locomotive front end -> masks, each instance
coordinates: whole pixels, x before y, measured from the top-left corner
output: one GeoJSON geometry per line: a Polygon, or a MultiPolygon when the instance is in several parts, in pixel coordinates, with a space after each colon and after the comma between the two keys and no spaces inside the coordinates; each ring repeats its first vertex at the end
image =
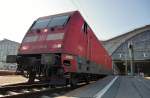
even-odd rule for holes
{"type": "Polygon", "coordinates": [[[63,15],[58,15],[43,17],[36,20],[32,25],[25,36],[22,42],[18,52],[17,59],[18,66],[17,71],[18,72],[29,78],[29,82],[34,82],[35,79],[39,79],[41,81],[51,80],[63,79],[64,77],[64,70],[62,66],[61,59],[61,54],[63,47],[63,42],[65,34],[66,31],[67,33],[68,22],[70,18],[69,19],[70,16],[65,14],[63,15]]]}

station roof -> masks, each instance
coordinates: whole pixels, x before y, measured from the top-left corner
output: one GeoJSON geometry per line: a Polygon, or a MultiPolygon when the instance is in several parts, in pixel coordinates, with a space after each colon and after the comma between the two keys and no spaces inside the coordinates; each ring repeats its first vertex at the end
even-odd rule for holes
{"type": "Polygon", "coordinates": [[[150,25],[146,25],[146,26],[135,29],[124,34],[118,36],[110,39],[102,42],[104,47],[105,47],[105,48],[109,53],[109,55],[112,55],[113,53],[118,47],[129,39],[137,35],[138,34],[139,34],[147,30],[150,30],[150,25]]]}
{"type": "Polygon", "coordinates": [[[14,44],[18,44],[19,46],[20,43],[13,41],[5,38],[2,40],[0,40],[0,44],[5,42],[9,42],[14,44]]]}

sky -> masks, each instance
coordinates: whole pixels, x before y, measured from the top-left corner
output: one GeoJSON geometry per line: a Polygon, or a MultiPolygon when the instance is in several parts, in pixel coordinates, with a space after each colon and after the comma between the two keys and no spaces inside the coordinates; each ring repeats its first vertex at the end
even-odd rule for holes
{"type": "Polygon", "coordinates": [[[133,30],[140,27],[150,24],[150,0],[0,0],[0,40],[4,39],[4,38],[12,40],[17,42],[21,42],[24,36],[31,25],[38,17],[51,15],[70,11],[79,10],[84,18],[90,26],[96,35],[99,39],[100,40],[106,40],[133,30]]]}

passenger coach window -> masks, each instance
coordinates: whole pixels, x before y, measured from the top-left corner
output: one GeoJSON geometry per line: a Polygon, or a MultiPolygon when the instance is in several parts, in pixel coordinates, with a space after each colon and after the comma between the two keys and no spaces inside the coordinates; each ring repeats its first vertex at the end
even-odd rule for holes
{"type": "Polygon", "coordinates": [[[65,25],[66,21],[67,22],[69,18],[69,16],[56,16],[58,17],[53,17],[48,26],[49,27],[60,26],[65,25]]]}
{"type": "Polygon", "coordinates": [[[33,25],[32,29],[43,28],[47,27],[49,22],[50,22],[51,19],[49,18],[45,19],[38,19],[34,25],[33,25]]]}

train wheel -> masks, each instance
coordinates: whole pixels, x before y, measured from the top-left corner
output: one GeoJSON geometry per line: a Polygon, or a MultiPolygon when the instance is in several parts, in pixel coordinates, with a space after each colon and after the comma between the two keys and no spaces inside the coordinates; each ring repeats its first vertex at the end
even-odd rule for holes
{"type": "Polygon", "coordinates": [[[89,84],[89,80],[90,81],[88,77],[86,79],[86,84],[89,84]]]}
{"type": "Polygon", "coordinates": [[[77,86],[78,80],[76,78],[72,78],[71,81],[71,87],[76,87],[77,86]]]}
{"type": "Polygon", "coordinates": [[[56,86],[55,85],[51,85],[51,88],[56,88],[56,86]]]}
{"type": "Polygon", "coordinates": [[[36,72],[32,71],[31,72],[30,70],[29,75],[28,83],[33,83],[35,79],[36,75],[36,72]]]}

